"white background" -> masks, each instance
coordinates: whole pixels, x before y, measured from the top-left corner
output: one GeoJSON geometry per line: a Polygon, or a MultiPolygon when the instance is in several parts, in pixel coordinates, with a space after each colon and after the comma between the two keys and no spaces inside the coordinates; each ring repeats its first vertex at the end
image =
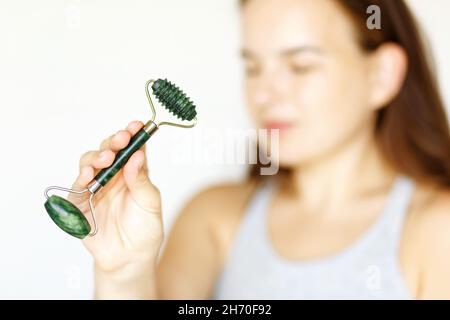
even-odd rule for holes
{"type": "MultiPolygon", "coordinates": [[[[97,147],[102,139],[122,128],[132,119],[149,120],[149,111],[144,92],[144,83],[149,78],[170,78],[186,91],[197,104],[200,121],[197,130],[236,128],[246,128],[248,121],[242,99],[239,57],[239,20],[237,4],[229,0],[127,0],[68,0],[14,1],[0,0],[0,99],[1,175],[0,298],[48,299],[88,299],[92,297],[92,260],[80,241],[65,234],[54,225],[43,208],[44,199],[43,190],[49,185],[70,186],[78,174],[78,161],[81,154],[97,147]]],[[[214,139],[202,141],[205,148],[200,159],[181,162],[174,161],[173,148],[195,134],[193,130],[163,128],[148,143],[148,156],[152,179],[162,191],[165,223],[167,229],[185,202],[200,189],[218,181],[239,179],[245,171],[245,166],[212,164],[206,157],[218,147],[214,139]]],[[[410,0],[431,41],[437,62],[441,84],[446,101],[450,101],[449,81],[450,77],[450,18],[450,0],[410,0]]]]}

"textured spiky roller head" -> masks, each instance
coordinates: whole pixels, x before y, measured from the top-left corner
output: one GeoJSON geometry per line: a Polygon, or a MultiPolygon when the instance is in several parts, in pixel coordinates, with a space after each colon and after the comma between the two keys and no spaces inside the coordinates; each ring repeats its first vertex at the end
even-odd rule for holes
{"type": "Polygon", "coordinates": [[[195,106],[192,101],[190,101],[186,94],[182,91],[176,86],[167,80],[157,79],[152,85],[152,89],[155,96],[162,105],[173,114],[179,118],[183,120],[191,120],[195,118],[196,114],[195,106]]]}

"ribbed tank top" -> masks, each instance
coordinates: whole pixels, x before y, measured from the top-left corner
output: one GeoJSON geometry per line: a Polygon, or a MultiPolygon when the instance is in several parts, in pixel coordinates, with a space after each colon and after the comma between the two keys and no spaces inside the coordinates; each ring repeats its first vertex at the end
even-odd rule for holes
{"type": "Polygon", "coordinates": [[[276,185],[273,181],[260,186],[252,198],[239,226],[229,255],[216,283],[213,299],[412,299],[399,266],[399,247],[405,218],[415,183],[409,177],[399,176],[394,181],[383,209],[375,221],[362,236],[337,254],[317,259],[296,261],[282,258],[274,249],[267,233],[267,210],[276,185]]]}

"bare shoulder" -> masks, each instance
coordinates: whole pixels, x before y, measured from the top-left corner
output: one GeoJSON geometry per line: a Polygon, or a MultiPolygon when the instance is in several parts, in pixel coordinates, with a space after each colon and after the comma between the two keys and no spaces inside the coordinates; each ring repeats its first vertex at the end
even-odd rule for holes
{"type": "Polygon", "coordinates": [[[211,186],[204,189],[197,193],[186,205],[184,211],[193,212],[194,214],[210,220],[225,218],[230,215],[239,211],[245,207],[247,201],[257,184],[253,181],[241,181],[243,182],[224,183],[211,186]]]}
{"type": "Polygon", "coordinates": [[[257,185],[256,181],[249,180],[241,182],[224,183],[208,187],[200,191],[191,198],[177,217],[173,226],[174,234],[178,235],[189,230],[197,230],[192,237],[209,235],[212,239],[214,244],[221,246],[228,236],[230,229],[232,230],[234,225],[238,223],[252,192],[257,185]]]}
{"type": "Polygon", "coordinates": [[[414,204],[413,216],[415,229],[420,239],[426,243],[433,242],[435,246],[439,246],[441,242],[435,244],[434,242],[439,239],[445,241],[450,242],[450,189],[448,189],[427,185],[419,185],[416,192],[417,196],[413,203],[414,204]]]}
{"type": "Polygon", "coordinates": [[[417,256],[419,263],[420,282],[418,296],[424,298],[450,298],[450,277],[448,273],[450,266],[450,232],[450,189],[427,185],[418,185],[415,200],[413,200],[414,208],[411,213],[411,225],[412,231],[410,239],[415,243],[414,247],[417,252],[417,256]]]}
{"type": "Polygon", "coordinates": [[[214,239],[223,258],[226,256],[230,245],[234,237],[234,233],[241,219],[251,197],[258,184],[255,180],[247,180],[246,181],[231,183],[224,183],[211,186],[197,193],[186,205],[180,216],[190,216],[191,221],[200,220],[207,224],[215,239],[214,239]]]}

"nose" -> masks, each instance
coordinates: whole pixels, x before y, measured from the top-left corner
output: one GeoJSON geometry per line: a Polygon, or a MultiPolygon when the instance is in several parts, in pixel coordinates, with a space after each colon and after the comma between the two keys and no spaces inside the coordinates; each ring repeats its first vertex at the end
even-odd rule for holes
{"type": "Polygon", "coordinates": [[[251,101],[253,105],[259,108],[264,109],[276,107],[277,105],[282,104],[285,96],[286,87],[283,83],[282,75],[276,72],[269,72],[265,72],[260,74],[257,79],[251,80],[251,84],[249,89],[251,97],[251,101]]]}

